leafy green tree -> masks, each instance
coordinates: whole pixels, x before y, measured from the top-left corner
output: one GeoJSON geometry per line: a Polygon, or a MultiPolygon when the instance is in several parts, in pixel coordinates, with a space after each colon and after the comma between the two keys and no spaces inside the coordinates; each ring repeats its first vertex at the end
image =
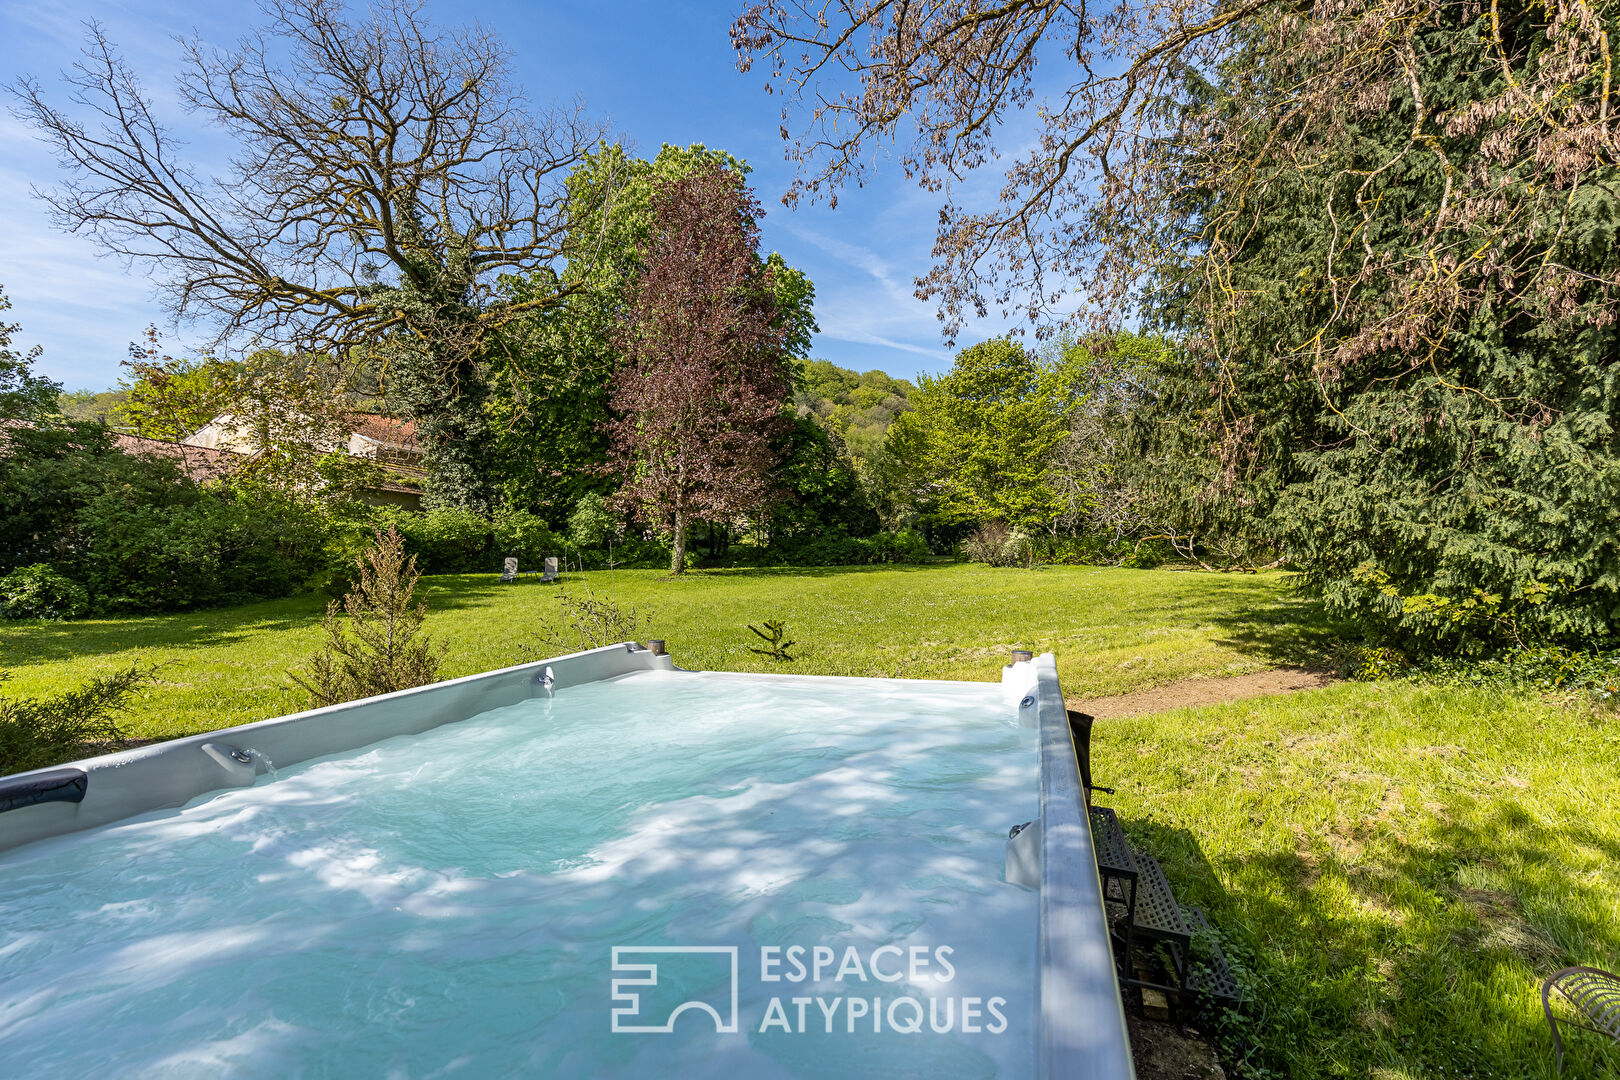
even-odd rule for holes
{"type": "Polygon", "coordinates": [[[1143,408],[1155,399],[1175,350],[1160,336],[1125,331],[1081,339],[1066,333],[1047,343],[1041,354],[1061,371],[1062,380],[1075,392],[1075,405],[1069,412],[1066,436],[1054,451],[1050,478],[1065,507],[1059,518],[1066,532],[1090,534],[1116,543],[1165,533],[1165,522],[1177,493],[1163,489],[1161,463],[1140,454],[1132,430],[1143,408]]]}
{"type": "Polygon", "coordinates": [[[820,417],[841,439],[857,466],[881,447],[884,434],[894,418],[909,408],[907,400],[914,388],[908,381],[894,378],[879,370],[858,373],[823,360],[810,360],[803,364],[793,399],[801,410],[820,417]]]}
{"type": "Polygon", "coordinates": [[[1052,530],[1064,506],[1050,474],[1052,455],[1064,437],[1074,397],[1060,370],[1011,340],[1002,337],[960,351],[950,372],[937,378],[924,376],[910,399],[912,409],[894,420],[885,443],[891,460],[902,464],[916,498],[932,502],[941,521],[962,523],[997,520],[1028,529],[1052,530]]]}
{"type": "Polygon", "coordinates": [[[102,492],[112,489],[129,492],[146,501],[165,504],[185,481],[171,460],[126,455],[116,450],[106,429],[97,423],[0,428],[0,572],[43,562],[65,567],[85,547],[78,514],[102,492]]]}
{"type": "Polygon", "coordinates": [[[124,429],[130,426],[124,411],[128,400],[128,392],[123,390],[94,391],[87,389],[64,391],[59,395],[56,408],[67,420],[98,422],[116,429],[124,429]]]}
{"type": "Polygon", "coordinates": [[[600,547],[616,538],[623,530],[624,523],[620,515],[614,512],[603,497],[590,492],[579,500],[567,521],[567,534],[569,542],[581,549],[591,549],[600,547]]]}
{"type": "Polygon", "coordinates": [[[776,478],[781,497],[765,517],[765,539],[773,544],[809,535],[834,531],[862,537],[877,531],[881,524],[865,494],[855,465],[837,433],[812,416],[799,416],[781,439],[776,478]]]}
{"type": "Polygon", "coordinates": [[[1186,114],[1225,133],[1221,141],[1183,151],[1190,173],[1207,179],[1178,200],[1178,228],[1216,240],[1191,250],[1156,285],[1160,316],[1192,345],[1167,390],[1158,443],[1201,504],[1189,512],[1280,543],[1308,585],[1372,632],[1421,649],[1483,647],[1535,637],[1584,641],[1620,630],[1620,396],[1614,380],[1620,333],[1620,135],[1601,110],[1613,110],[1605,40],[1620,31],[1620,15],[1591,13],[1591,33],[1530,11],[1445,5],[1355,41],[1350,18],[1318,41],[1281,26],[1253,36],[1213,83],[1195,82],[1186,114]],[[1320,81],[1318,67],[1352,73],[1364,89],[1349,95],[1320,81]],[[1241,242],[1222,231],[1241,219],[1241,242]],[[1539,57],[1566,56],[1555,69],[1539,57]]]}
{"type": "Polygon", "coordinates": [[[732,29],[741,64],[768,63],[796,176],[788,197],[831,197],[866,174],[865,152],[881,145],[941,201],[934,267],[918,281],[920,294],[938,299],[947,334],[993,305],[1043,324],[1090,315],[1094,327],[1113,330],[1133,313],[1177,339],[1178,354],[1143,425],[1180,533],[1244,547],[1276,543],[1332,608],[1426,648],[1498,643],[1504,635],[1586,639],[1620,631],[1620,455],[1614,361],[1620,342],[1620,85],[1613,73],[1620,9],[1597,0],[1537,4],[1352,0],[1308,9],[1280,0],[1128,0],[1119,4],[817,3],[750,3],[732,29]],[[1024,126],[988,122],[1030,104],[1054,66],[1064,80],[1017,151],[999,141],[1024,126]],[[965,176],[1000,159],[997,200],[969,206],[965,176]]]}
{"type": "MultiPolygon", "coordinates": [[[[657,185],[715,166],[746,177],[749,166],[728,153],[699,144],[683,147],[666,145],[650,160],[633,156],[619,144],[604,144],[586,156],[567,178],[569,257],[559,277],[549,269],[502,281],[515,303],[561,290],[567,300],[508,326],[493,359],[493,392],[488,406],[504,500],[560,523],[584,494],[608,494],[612,481],[599,467],[607,456],[606,422],[610,381],[626,361],[613,342],[614,328],[629,304],[630,290],[646,254],[652,223],[652,197],[657,185]]],[[[796,360],[807,354],[812,333],[814,289],[808,277],[773,252],[764,258],[790,355],[796,360]]]]}
{"type": "Polygon", "coordinates": [[[180,482],[159,502],[120,488],[108,488],[93,496],[76,516],[74,534],[79,542],[64,564],[89,589],[95,609],[108,612],[133,612],[195,609],[291,595],[307,587],[322,567],[326,522],[308,512],[307,506],[271,492],[236,493],[180,482]]]}
{"type": "Polygon", "coordinates": [[[238,368],[224,361],[179,359],[162,354],[161,340],[155,327],[148,327],[143,342],[131,344],[124,366],[128,374],[118,382],[125,399],[119,414],[136,435],[172,442],[180,442],[223,413],[232,411],[232,388],[238,381],[238,368]]]}
{"type": "Polygon", "coordinates": [[[176,610],[288,595],[304,587],[320,564],[326,524],[305,505],[266,488],[243,492],[199,485],[186,477],[171,459],[119,452],[102,424],[76,423],[0,428],[0,576],[18,567],[47,564],[86,586],[94,609],[124,611],[176,610]]]}
{"type": "MultiPolygon", "coordinates": [[[[0,323],[0,419],[34,419],[55,413],[62,386],[32,372],[33,363],[43,351],[38,345],[20,354],[12,346],[12,338],[20,329],[20,324],[0,323]]],[[[0,286],[0,313],[9,310],[13,305],[0,286]]]]}

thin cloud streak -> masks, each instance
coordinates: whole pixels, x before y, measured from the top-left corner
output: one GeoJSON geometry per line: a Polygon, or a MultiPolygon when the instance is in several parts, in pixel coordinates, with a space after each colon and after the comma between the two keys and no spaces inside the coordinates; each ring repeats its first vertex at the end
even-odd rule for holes
{"type": "Polygon", "coordinates": [[[872,250],[833,237],[788,218],[780,226],[797,239],[877,282],[878,292],[841,278],[830,288],[818,289],[817,318],[823,337],[856,344],[888,348],[940,361],[947,358],[944,349],[914,343],[934,336],[934,314],[901,283],[898,272],[890,262],[872,250]]]}

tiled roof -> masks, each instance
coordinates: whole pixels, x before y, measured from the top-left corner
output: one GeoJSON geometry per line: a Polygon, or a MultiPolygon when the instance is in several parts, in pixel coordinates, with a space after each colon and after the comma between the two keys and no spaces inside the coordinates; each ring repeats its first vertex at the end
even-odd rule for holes
{"type": "MultiPolygon", "coordinates": [[[[172,442],[120,432],[108,432],[112,445],[121,452],[134,456],[162,457],[174,460],[190,479],[199,483],[221,478],[253,456],[233,451],[172,442]]],[[[379,462],[383,471],[399,478],[395,480],[385,480],[374,486],[376,490],[419,496],[426,473],[422,468],[379,462]]],[[[0,419],[0,432],[7,428],[36,426],[29,420],[0,419]]],[[[408,434],[414,441],[414,424],[408,424],[408,434]]],[[[400,423],[381,417],[371,417],[391,423],[400,423]]],[[[0,452],[4,451],[4,439],[0,436],[0,452]]]]}
{"type": "Polygon", "coordinates": [[[416,424],[412,421],[404,421],[376,414],[359,413],[351,417],[355,432],[383,444],[412,449],[417,447],[416,424]]]}
{"type": "Polygon", "coordinates": [[[114,432],[110,435],[113,445],[123,452],[129,455],[168,458],[175,461],[190,479],[199,482],[215,479],[225,475],[249,456],[231,451],[169,442],[130,434],[114,432]]]}

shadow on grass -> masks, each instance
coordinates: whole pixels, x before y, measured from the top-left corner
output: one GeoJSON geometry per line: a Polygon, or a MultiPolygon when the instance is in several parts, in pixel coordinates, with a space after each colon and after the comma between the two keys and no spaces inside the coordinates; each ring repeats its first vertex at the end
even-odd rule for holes
{"type": "MultiPolygon", "coordinates": [[[[0,669],[92,658],[139,649],[188,650],[228,647],[243,644],[258,636],[318,627],[331,597],[325,592],[310,592],[287,598],[186,612],[104,617],[58,622],[32,622],[14,626],[0,638],[0,669]]],[[[504,590],[538,587],[537,582],[514,585],[501,585],[496,574],[482,575],[447,575],[424,579],[421,592],[433,613],[491,605],[504,590]]]]}
{"type": "Polygon", "coordinates": [[[1265,607],[1245,608],[1216,614],[1213,621],[1222,635],[1213,639],[1214,643],[1244,655],[1261,659],[1271,666],[1324,669],[1332,665],[1331,652],[1334,641],[1354,635],[1351,627],[1331,621],[1317,602],[1300,598],[1265,607]]]}
{"type": "MultiPolygon", "coordinates": [[[[795,577],[820,578],[850,577],[881,573],[925,573],[964,564],[951,562],[947,563],[913,564],[894,563],[845,566],[802,567],[788,566],[746,567],[721,567],[688,569],[682,577],[688,579],[718,578],[722,579],[755,577],[766,578],[795,577]]],[[[666,574],[662,580],[677,580],[666,574]]]]}
{"type": "MultiPolygon", "coordinates": [[[[1288,1076],[1371,1075],[1382,1067],[1395,1076],[1461,1075],[1538,1078],[1556,1077],[1552,1040],[1537,999],[1541,980],[1565,964],[1615,965],[1620,932],[1605,916],[1614,886],[1568,866],[1560,854],[1572,845],[1590,848],[1612,863],[1620,862],[1620,842],[1582,824],[1544,826],[1518,803],[1505,799],[1474,823],[1441,821],[1418,840],[1387,836],[1379,826],[1326,837],[1300,836],[1297,848],[1226,857],[1217,871],[1192,833],[1145,818],[1124,821],[1134,844],[1158,857],[1181,902],[1205,907],[1250,998],[1217,1039],[1227,1057],[1288,1076]],[[1484,870],[1494,888],[1467,886],[1475,870],[1484,870]]],[[[1565,1076],[1620,1075],[1620,1049],[1601,1037],[1574,1033],[1565,1076]]]]}

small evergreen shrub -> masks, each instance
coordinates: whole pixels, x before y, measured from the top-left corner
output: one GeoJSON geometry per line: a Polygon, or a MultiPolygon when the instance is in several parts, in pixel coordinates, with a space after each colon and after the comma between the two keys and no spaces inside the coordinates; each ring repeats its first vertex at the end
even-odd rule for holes
{"type": "Polygon", "coordinates": [[[82,616],[89,611],[89,598],[85,588],[46,564],[41,563],[20,568],[0,579],[0,617],[11,619],[64,619],[82,616]]]}
{"type": "MultiPolygon", "coordinates": [[[[116,721],[136,691],[151,678],[152,669],[133,666],[113,674],[94,678],[80,688],[46,698],[0,698],[0,775],[41,768],[83,756],[88,742],[118,743],[123,738],[116,721]]],[[[8,676],[0,672],[0,683],[8,676]]]]}
{"type": "Polygon", "coordinates": [[[310,655],[302,672],[289,673],[295,683],[309,693],[314,708],[436,682],[445,650],[420,633],[426,614],[426,602],[411,603],[420,576],[414,555],[407,556],[404,539],[397,529],[392,529],[374,532],[374,544],[356,560],[357,584],[341,601],[330,601],[322,625],[326,640],[321,650],[310,655]]]}

